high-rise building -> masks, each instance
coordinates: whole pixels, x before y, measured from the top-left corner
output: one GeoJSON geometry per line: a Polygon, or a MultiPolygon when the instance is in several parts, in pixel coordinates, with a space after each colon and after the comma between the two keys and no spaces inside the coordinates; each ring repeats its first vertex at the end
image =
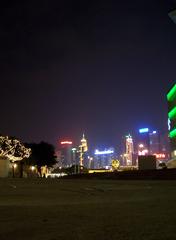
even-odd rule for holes
{"type": "Polygon", "coordinates": [[[139,134],[137,144],[137,148],[136,146],[138,156],[155,155],[158,162],[159,161],[167,161],[169,158],[169,154],[168,139],[167,135],[163,134],[162,135],[159,131],[153,130],[149,130],[149,128],[139,129],[139,134]]]}
{"type": "Polygon", "coordinates": [[[152,155],[160,152],[160,142],[159,133],[157,131],[153,131],[149,133],[149,154],[152,155]]]}
{"type": "Polygon", "coordinates": [[[164,134],[160,134],[160,152],[164,158],[165,162],[166,161],[170,160],[170,141],[168,133],[162,133],[164,134]]]}
{"type": "Polygon", "coordinates": [[[79,147],[79,161],[80,161],[79,163],[80,167],[86,166],[87,165],[86,162],[87,157],[86,154],[88,150],[87,140],[85,138],[84,133],[83,136],[81,140],[81,143],[79,147]]]}
{"type": "Polygon", "coordinates": [[[72,141],[61,141],[60,144],[60,150],[59,148],[60,154],[60,163],[61,167],[68,167],[72,166],[73,162],[72,164],[72,141]]]}
{"type": "Polygon", "coordinates": [[[114,150],[113,148],[110,148],[102,150],[101,151],[97,149],[95,150],[94,155],[94,168],[97,169],[110,169],[112,164],[112,160],[114,157],[114,150]]]}
{"type": "Polygon", "coordinates": [[[137,149],[138,155],[153,155],[155,153],[159,153],[160,147],[159,137],[159,133],[156,131],[152,131],[148,129],[150,128],[141,128],[143,129],[139,129],[139,132],[137,144],[137,149]]]}
{"type": "Polygon", "coordinates": [[[172,159],[176,159],[176,84],[174,84],[170,90],[169,90],[167,94],[168,110],[168,126],[170,142],[171,157],[172,159]]]}
{"type": "Polygon", "coordinates": [[[128,166],[132,166],[133,164],[133,155],[134,153],[133,140],[131,135],[127,135],[129,136],[126,136],[126,149],[125,156],[126,164],[124,165],[128,166]]]}
{"type": "Polygon", "coordinates": [[[141,153],[141,149],[143,153],[146,153],[144,154],[140,154],[138,153],[138,155],[145,155],[149,154],[150,143],[149,128],[141,128],[140,130],[139,128],[138,140],[137,138],[138,147],[137,145],[138,152],[140,151],[141,153]]]}

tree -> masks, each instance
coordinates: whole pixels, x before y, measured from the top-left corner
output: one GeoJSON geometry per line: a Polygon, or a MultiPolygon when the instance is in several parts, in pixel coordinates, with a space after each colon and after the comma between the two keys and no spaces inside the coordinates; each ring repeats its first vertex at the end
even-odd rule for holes
{"type": "Polygon", "coordinates": [[[50,167],[56,163],[56,159],[55,150],[53,145],[45,142],[40,142],[39,144],[35,143],[26,143],[25,145],[26,147],[30,147],[32,151],[32,153],[29,158],[30,159],[25,160],[25,163],[29,165],[37,165],[38,168],[41,168],[41,166],[45,166],[46,164],[49,168],[50,167]]]}
{"type": "MultiPolygon", "coordinates": [[[[26,148],[19,140],[13,137],[4,136],[0,135],[0,157],[1,159],[5,159],[8,161],[10,160],[12,163],[12,174],[14,178],[14,162],[19,161],[20,161],[20,165],[19,163],[20,169],[20,177],[24,176],[23,175],[22,160],[25,158],[29,158],[30,154],[31,154],[31,150],[30,148],[26,148]]],[[[5,171],[5,170],[6,169],[2,170],[5,171]]]]}
{"type": "Polygon", "coordinates": [[[30,148],[26,148],[18,139],[16,139],[13,137],[4,136],[0,135],[0,157],[6,157],[10,160],[14,162],[15,161],[19,161],[23,159],[24,158],[29,158],[30,154],[31,154],[31,150],[30,148]]]}

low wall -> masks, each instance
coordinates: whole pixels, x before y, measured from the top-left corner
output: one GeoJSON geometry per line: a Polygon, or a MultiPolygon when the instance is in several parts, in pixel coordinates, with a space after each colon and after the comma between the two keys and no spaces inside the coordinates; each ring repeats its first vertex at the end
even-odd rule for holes
{"type": "Polygon", "coordinates": [[[118,172],[104,173],[99,173],[85,174],[81,174],[64,176],[63,178],[70,179],[108,179],[113,180],[111,179],[118,180],[176,180],[176,169],[166,169],[162,170],[135,170],[118,172]]]}
{"type": "Polygon", "coordinates": [[[4,157],[0,157],[0,177],[5,178],[3,177],[8,177],[10,168],[10,162],[8,158],[4,157]]]}

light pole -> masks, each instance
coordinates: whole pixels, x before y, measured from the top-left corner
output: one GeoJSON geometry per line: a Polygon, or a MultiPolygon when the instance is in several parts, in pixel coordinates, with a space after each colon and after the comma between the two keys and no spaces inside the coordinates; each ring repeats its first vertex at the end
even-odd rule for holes
{"type": "Polygon", "coordinates": [[[72,148],[73,156],[73,163],[75,164],[74,171],[75,175],[77,173],[76,164],[76,148],[72,148]]]}
{"type": "Polygon", "coordinates": [[[18,165],[14,162],[12,162],[12,176],[14,179],[15,175],[15,170],[17,166],[18,165]]]}

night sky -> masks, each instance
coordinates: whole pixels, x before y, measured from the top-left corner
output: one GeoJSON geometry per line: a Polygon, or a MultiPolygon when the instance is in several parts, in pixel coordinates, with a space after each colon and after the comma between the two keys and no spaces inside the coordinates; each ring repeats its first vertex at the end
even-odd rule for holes
{"type": "Polygon", "coordinates": [[[52,1],[47,0],[27,1],[5,1],[1,3],[0,26],[0,53],[1,69],[0,73],[1,89],[0,98],[1,102],[0,133],[18,137],[26,142],[38,142],[43,140],[56,145],[57,139],[70,139],[77,143],[84,132],[91,146],[100,146],[101,144],[117,146],[124,134],[136,132],[139,127],[148,127],[167,132],[167,112],[166,93],[176,78],[176,26],[168,16],[168,12],[176,6],[176,0],[151,0],[143,1],[139,0],[113,1],[109,0],[79,1],[74,0],[52,1]]]}

